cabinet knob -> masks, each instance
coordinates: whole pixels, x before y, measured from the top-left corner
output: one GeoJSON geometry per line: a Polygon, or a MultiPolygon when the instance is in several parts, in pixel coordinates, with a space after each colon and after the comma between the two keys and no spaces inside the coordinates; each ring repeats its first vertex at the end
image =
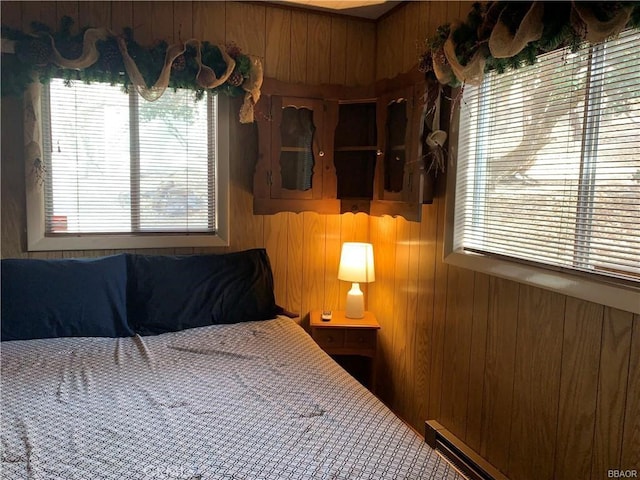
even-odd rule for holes
{"type": "Polygon", "coordinates": [[[324,151],[319,151],[319,156],[322,157],[325,155],[324,151]]]}
{"type": "Polygon", "coordinates": [[[377,150],[376,154],[378,155],[376,156],[381,156],[383,153],[381,150],[377,150]]]}

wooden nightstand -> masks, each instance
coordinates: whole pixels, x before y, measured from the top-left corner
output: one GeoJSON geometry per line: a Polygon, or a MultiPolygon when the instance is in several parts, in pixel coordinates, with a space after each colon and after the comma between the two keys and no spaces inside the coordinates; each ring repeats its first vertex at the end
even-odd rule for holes
{"type": "Polygon", "coordinates": [[[373,391],[375,386],[375,366],[377,343],[377,332],[380,327],[374,315],[370,312],[366,312],[363,319],[355,319],[345,318],[345,311],[333,311],[331,321],[321,321],[321,310],[312,310],[310,316],[311,336],[322,349],[331,356],[364,385],[373,391]],[[357,362],[353,357],[365,358],[366,366],[362,368],[362,362],[357,362]]]}

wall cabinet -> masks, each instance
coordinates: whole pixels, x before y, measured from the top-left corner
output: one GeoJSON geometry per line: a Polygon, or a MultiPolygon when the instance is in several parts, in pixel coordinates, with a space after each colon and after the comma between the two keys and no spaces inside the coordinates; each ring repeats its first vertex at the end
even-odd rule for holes
{"type": "Polygon", "coordinates": [[[419,85],[411,85],[393,91],[381,94],[377,102],[377,122],[380,150],[381,154],[377,166],[374,196],[370,210],[371,215],[383,215],[402,216],[409,220],[419,221],[424,188],[424,170],[421,158],[421,142],[423,107],[417,93],[419,85]]]}
{"type": "Polygon", "coordinates": [[[336,175],[331,153],[333,148],[333,132],[335,128],[332,112],[328,110],[327,102],[319,98],[309,98],[274,95],[265,95],[260,101],[257,117],[259,142],[259,155],[254,178],[254,214],[270,214],[282,211],[315,211],[321,213],[339,213],[339,203],[336,199],[336,175]]]}
{"type": "Polygon", "coordinates": [[[268,79],[263,86],[263,96],[257,106],[259,156],[254,178],[254,214],[268,214],[283,211],[314,211],[321,213],[365,212],[374,215],[402,216],[409,220],[419,221],[424,198],[425,172],[422,157],[422,135],[424,113],[422,95],[424,80],[414,72],[388,81],[380,82],[367,88],[292,85],[268,79]]]}

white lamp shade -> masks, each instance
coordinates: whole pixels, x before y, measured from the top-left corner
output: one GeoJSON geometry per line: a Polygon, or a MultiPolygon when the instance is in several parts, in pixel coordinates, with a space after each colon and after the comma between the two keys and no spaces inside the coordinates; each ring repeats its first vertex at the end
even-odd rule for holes
{"type": "Polygon", "coordinates": [[[373,246],[369,243],[351,242],[345,242],[342,247],[338,276],[338,280],[361,283],[373,282],[375,278],[373,250],[373,246]]]}

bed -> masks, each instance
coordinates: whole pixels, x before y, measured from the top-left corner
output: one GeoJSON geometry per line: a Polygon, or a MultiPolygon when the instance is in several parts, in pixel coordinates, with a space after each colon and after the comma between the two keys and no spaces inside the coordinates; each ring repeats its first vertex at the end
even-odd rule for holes
{"type": "Polygon", "coordinates": [[[460,480],[464,478],[376,398],[326,355],[294,320],[279,315],[274,318],[186,328],[153,335],[110,336],[81,336],[2,341],[2,479],[91,479],[244,479],[248,480],[297,479],[435,479],[460,480]]]}

